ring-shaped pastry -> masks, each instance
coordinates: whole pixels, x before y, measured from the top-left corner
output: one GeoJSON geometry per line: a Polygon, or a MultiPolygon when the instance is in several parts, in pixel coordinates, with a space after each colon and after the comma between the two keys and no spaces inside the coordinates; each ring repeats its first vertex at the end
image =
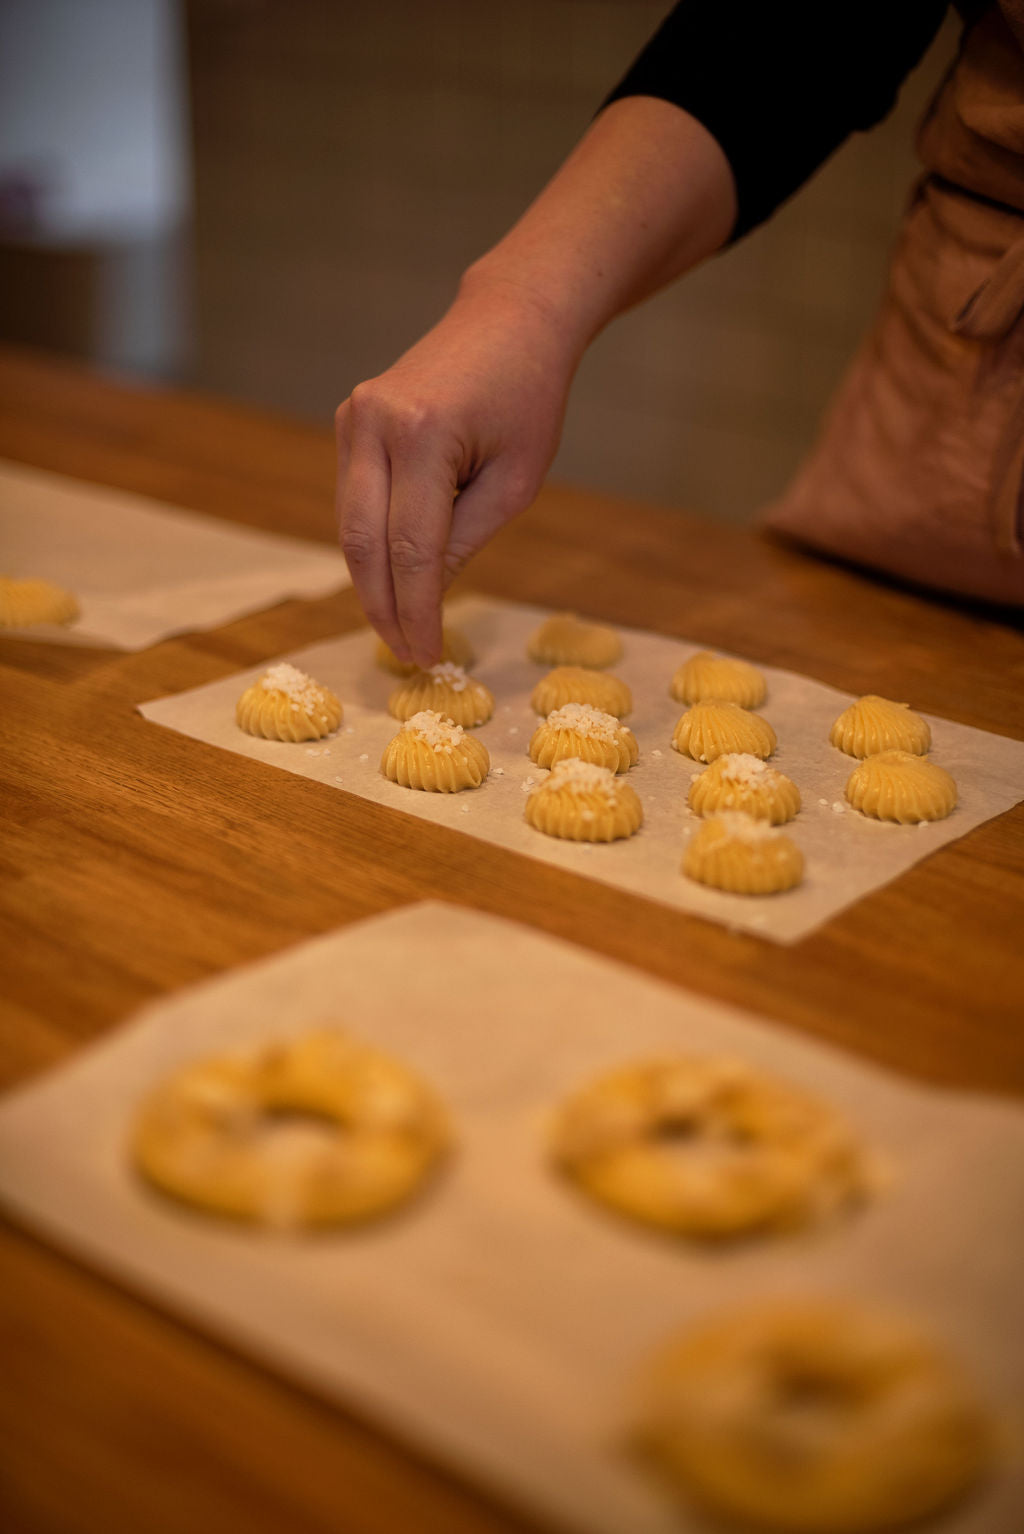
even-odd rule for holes
{"type": "Polygon", "coordinates": [[[755,708],[764,701],[767,689],[764,675],[749,662],[736,658],[723,656],[707,651],[701,651],[690,657],[674,674],[669,689],[671,696],[678,701],[690,704],[711,699],[732,701],[744,708],[755,708]]]}
{"type": "Polygon", "coordinates": [[[388,711],[394,717],[403,721],[424,710],[439,713],[466,728],[485,723],[493,715],[495,699],[489,688],[466,673],[463,667],[443,661],[426,671],[416,672],[394,690],[389,698],[388,711]]]}
{"type": "Polygon", "coordinates": [[[710,1319],[661,1349],[638,1391],[637,1445],[681,1493],[714,1516],[777,1534],[878,1534],[940,1512],[973,1487],[992,1463],[995,1436],[990,1417],[961,1368],[914,1325],[850,1302],[816,1301],[766,1305],[710,1319]]]}
{"type": "Polygon", "coordinates": [[[436,1094],[412,1070],[385,1054],[352,1040],[339,1029],[318,1029],[291,1040],[189,1064],[158,1086],[145,1102],[133,1126],[132,1151],[136,1165],[150,1182],[176,1199],[218,1216],[278,1227],[301,1228],[358,1222],[381,1215],[414,1194],[439,1162],[449,1143],[448,1119],[436,1094]]]}
{"type": "Polygon", "coordinates": [[[563,759],[576,758],[605,767],[617,773],[625,772],[639,760],[639,748],[633,732],[614,717],[587,704],[569,703],[551,713],[534,733],[529,743],[528,754],[533,761],[543,768],[550,768],[563,759]]]}
{"type": "Polygon", "coordinates": [[[558,1112],[551,1141],[553,1161],[590,1197],[634,1220],[692,1238],[718,1239],[810,1224],[864,1198],[871,1189],[871,1174],[858,1140],[835,1111],[810,1095],[731,1059],[680,1057],[642,1061],[612,1071],[574,1093],[558,1112]]]}
{"type": "Polygon", "coordinates": [[[236,706],[236,721],[240,729],[251,735],[273,740],[297,742],[324,738],[338,728],[343,716],[342,706],[336,695],[290,663],[282,662],[272,667],[257,681],[244,691],[236,706]]]}

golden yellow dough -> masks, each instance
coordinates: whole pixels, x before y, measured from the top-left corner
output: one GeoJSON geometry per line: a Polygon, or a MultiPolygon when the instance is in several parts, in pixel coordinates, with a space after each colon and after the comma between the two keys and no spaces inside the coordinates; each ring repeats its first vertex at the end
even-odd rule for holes
{"type": "Polygon", "coordinates": [[[676,751],[708,764],[724,754],[749,754],[765,760],[776,750],[777,740],[773,727],[760,716],[750,712],[732,701],[708,700],[692,705],[679,720],[673,733],[672,744],[676,751]]]}
{"type": "Polygon", "coordinates": [[[733,893],[755,895],[781,893],[796,886],[803,877],[804,861],[802,852],[788,836],[774,829],[769,821],[756,819],[741,812],[724,811],[704,821],[694,834],[683,857],[682,870],[687,877],[709,886],[733,893]]]}
{"type": "Polygon", "coordinates": [[[274,740],[296,742],[323,738],[336,730],[343,716],[342,705],[334,693],[289,663],[278,663],[242,693],[236,707],[236,722],[243,731],[255,736],[274,740]]]}
{"type": "Polygon", "coordinates": [[[777,825],[787,822],[797,814],[801,806],[800,791],[787,776],[768,766],[758,757],[744,753],[729,753],[715,759],[691,785],[687,802],[696,814],[706,816],[725,810],[739,811],[777,825]]]}
{"type": "Polygon", "coordinates": [[[596,669],[603,669],[615,663],[622,656],[622,642],[617,633],[609,627],[581,620],[574,613],[564,613],[550,617],[532,634],[527,644],[527,655],[533,661],[553,666],[570,665],[596,669]]]}
{"type": "Polygon", "coordinates": [[[640,1390],[636,1439],[656,1468],[687,1498],[708,1514],[750,1529],[786,1534],[880,1534],[941,1512],[973,1488],[992,1464],[995,1437],[991,1419],[959,1366],[914,1325],[849,1301],[811,1300],[766,1304],[713,1317],[666,1345],[653,1361],[640,1390]]]}
{"type": "Polygon", "coordinates": [[[0,577],[0,627],[19,627],[45,623],[69,625],[80,616],[79,604],[74,594],[44,579],[0,577]]]}
{"type": "Polygon", "coordinates": [[[486,722],[493,714],[495,701],[492,693],[484,684],[466,674],[465,669],[450,662],[443,662],[427,670],[414,673],[393,692],[389,700],[388,708],[393,717],[403,721],[424,710],[440,713],[463,727],[472,727],[486,722]]]}
{"type": "Polygon", "coordinates": [[[591,842],[607,842],[632,836],[640,827],[644,818],[641,802],[632,787],[608,768],[573,757],[557,762],[548,776],[526,799],[525,816],[528,823],[546,834],[559,838],[591,842]]]}
{"type": "Polygon", "coordinates": [[[586,703],[620,719],[632,711],[632,695],[629,686],[616,677],[581,666],[562,666],[554,669],[536,685],[531,695],[530,704],[536,714],[546,717],[553,711],[570,703],[586,703]]]}
{"type": "Polygon", "coordinates": [[[209,1213],[264,1225],[295,1228],[343,1224],[374,1218],[412,1196],[435,1168],[449,1145],[448,1119],[437,1096],[412,1070],[383,1053],[356,1042],[339,1029],[324,1028],[287,1040],[190,1064],[159,1085],[142,1106],[134,1126],[130,1148],[137,1167],[161,1191],[209,1213]]]}
{"type": "MultiPolygon", "coordinates": [[[[443,631],[442,662],[449,662],[467,669],[476,659],[471,643],[465,634],[457,628],[445,625],[443,631]]],[[[400,662],[384,640],[379,639],[375,651],[376,664],[398,676],[410,676],[420,669],[412,662],[400,662]]]]}
{"type": "Polygon", "coordinates": [[[467,734],[462,726],[436,712],[424,710],[409,718],[385,749],[379,768],[384,776],[402,786],[425,791],[452,792],[479,787],[487,776],[490,768],[489,753],[479,740],[467,734]]]}
{"type": "Polygon", "coordinates": [[[949,815],[957,803],[957,784],[946,770],[908,751],[888,750],[865,758],[850,776],[845,791],[847,799],[853,807],[871,818],[906,823],[939,820],[949,815]]]}
{"type": "Polygon", "coordinates": [[[621,1214],[649,1225],[695,1238],[719,1239],[814,1223],[865,1197],[872,1186],[866,1161],[856,1137],[830,1107],[807,1094],[733,1060],[682,1056],[638,1062],[603,1075],[566,1100],[557,1118],[551,1146],[554,1161],[585,1193],[621,1214]]]}
{"type": "Polygon", "coordinates": [[[541,767],[548,768],[567,758],[575,758],[605,767],[617,773],[626,772],[639,758],[638,744],[632,731],[613,716],[586,704],[570,703],[552,712],[533,734],[528,749],[531,759],[541,767]]]}
{"type": "Polygon", "coordinates": [[[670,695],[678,701],[691,704],[712,699],[734,702],[744,708],[758,707],[766,697],[766,683],[763,674],[750,663],[740,659],[721,656],[708,651],[701,651],[689,658],[676,672],[670,684],[670,695]]]}
{"type": "Polygon", "coordinates": [[[830,743],[847,754],[861,758],[891,749],[898,749],[920,755],[927,754],[931,745],[931,731],[927,721],[909,709],[907,704],[892,701],[875,695],[865,695],[842,712],[830,729],[830,743]]]}

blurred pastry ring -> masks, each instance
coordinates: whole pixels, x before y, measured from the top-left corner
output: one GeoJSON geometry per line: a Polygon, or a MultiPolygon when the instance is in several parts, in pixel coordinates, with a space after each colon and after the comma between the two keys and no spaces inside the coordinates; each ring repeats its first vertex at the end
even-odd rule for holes
{"type": "Polygon", "coordinates": [[[551,1141],[552,1159],[586,1194],[620,1214],[654,1227],[697,1238],[726,1239],[765,1230],[809,1225],[870,1194],[875,1172],[858,1139],[836,1111],[812,1095],[732,1058],[680,1056],[641,1060],[609,1072],[573,1093],[560,1108],[551,1141]]]}
{"type": "Polygon", "coordinates": [[[292,1039],[194,1062],[162,1081],[144,1102],[135,1121],[131,1149],[136,1166],[150,1182],[175,1199],[213,1214],[261,1225],[296,1228],[356,1223],[382,1214],[414,1194],[443,1155],[449,1140],[446,1112],[431,1088],[408,1066],[334,1028],[320,1028],[292,1039]]]}

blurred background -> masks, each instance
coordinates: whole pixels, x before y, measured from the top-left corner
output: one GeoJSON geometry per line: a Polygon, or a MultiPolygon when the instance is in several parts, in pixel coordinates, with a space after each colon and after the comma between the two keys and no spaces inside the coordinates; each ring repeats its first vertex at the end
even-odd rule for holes
{"type": "MultiPolygon", "coordinates": [[[[0,0],[0,340],[47,348],[117,372],[198,388],[326,422],[355,383],[382,370],[444,312],[463,268],[506,230],[580,136],[603,97],[671,6],[669,0],[194,0],[0,0]]],[[[781,489],[813,435],[820,412],[875,308],[894,231],[915,172],[913,126],[955,52],[957,27],[949,20],[886,123],[851,140],[768,226],[611,327],[592,348],[579,373],[553,477],[591,488],[657,501],[740,522],[781,489]]]]}

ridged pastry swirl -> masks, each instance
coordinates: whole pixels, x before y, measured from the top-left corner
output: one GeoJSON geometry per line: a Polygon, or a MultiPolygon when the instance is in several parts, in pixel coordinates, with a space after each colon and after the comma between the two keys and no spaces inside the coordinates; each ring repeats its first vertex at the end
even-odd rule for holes
{"type": "Polygon", "coordinates": [[[530,660],[552,666],[575,665],[601,670],[615,663],[622,656],[622,641],[613,628],[581,620],[573,613],[562,613],[547,619],[528,640],[527,651],[530,660]]]}
{"type": "Polygon", "coordinates": [[[324,738],[337,728],[343,716],[342,705],[334,693],[288,663],[279,663],[243,692],[236,706],[236,722],[243,731],[254,736],[286,742],[297,742],[324,738]]]}
{"type": "Polygon", "coordinates": [[[691,809],[702,817],[725,810],[740,811],[777,825],[787,822],[797,814],[801,806],[801,792],[788,777],[749,753],[728,753],[716,758],[691,785],[688,800],[691,809]]]}
{"type": "Polygon", "coordinates": [[[943,819],[951,813],[957,802],[957,787],[954,779],[946,770],[920,756],[904,750],[889,750],[866,757],[850,776],[846,786],[846,798],[855,809],[872,818],[903,823],[913,823],[943,819]]]}
{"type": "Polygon", "coordinates": [[[746,753],[762,759],[770,757],[778,745],[775,731],[767,721],[730,701],[706,700],[692,706],[679,720],[673,733],[672,744],[676,750],[699,761],[709,763],[728,753],[746,753]]]}
{"type": "Polygon", "coordinates": [[[670,685],[670,695],[677,700],[689,704],[711,699],[735,702],[744,708],[756,707],[763,702],[766,695],[766,683],[763,674],[750,663],[740,659],[722,656],[708,651],[701,651],[689,658],[676,672],[670,685]]]}
{"type": "Polygon", "coordinates": [[[833,724],[829,736],[831,744],[849,755],[861,758],[889,750],[897,749],[924,756],[932,744],[929,724],[904,703],[895,702],[876,695],[865,695],[843,711],[833,724]]]}
{"type": "Polygon", "coordinates": [[[74,595],[57,585],[43,579],[0,577],[0,627],[18,627],[46,623],[69,625],[80,616],[79,604],[74,595]]]}
{"type": "Polygon", "coordinates": [[[535,828],[553,837],[588,842],[607,842],[628,837],[638,830],[643,820],[642,804],[632,787],[609,769],[577,759],[567,759],[555,764],[548,777],[527,798],[524,818],[535,828]]]}
{"type": "Polygon", "coordinates": [[[387,745],[381,760],[380,769],[384,776],[403,787],[432,792],[452,793],[480,786],[489,773],[490,761],[488,751],[476,737],[466,734],[462,726],[432,711],[422,711],[405,722],[399,732],[387,745]]]}
{"type": "Polygon", "coordinates": [[[632,696],[629,686],[616,677],[581,666],[560,666],[553,670],[536,685],[531,695],[530,704],[536,714],[546,717],[553,711],[571,703],[588,704],[620,719],[632,711],[632,696]]]}
{"type": "Polygon", "coordinates": [[[682,873],[696,881],[727,892],[749,895],[776,894],[792,888],[803,878],[804,861],[802,852],[789,837],[771,827],[769,823],[738,812],[724,812],[703,822],[688,845],[682,864],[682,873]]]}
{"type": "Polygon", "coordinates": [[[531,759],[541,767],[550,768],[563,759],[575,758],[607,768],[618,774],[627,771],[639,759],[639,749],[633,732],[614,717],[587,704],[569,703],[551,713],[533,734],[528,749],[531,759]]]}
{"type": "Polygon", "coordinates": [[[440,713],[465,728],[479,725],[490,719],[494,710],[494,696],[484,684],[466,674],[465,669],[450,662],[443,662],[427,670],[414,673],[391,694],[387,709],[393,717],[403,721],[424,710],[440,713]]]}

